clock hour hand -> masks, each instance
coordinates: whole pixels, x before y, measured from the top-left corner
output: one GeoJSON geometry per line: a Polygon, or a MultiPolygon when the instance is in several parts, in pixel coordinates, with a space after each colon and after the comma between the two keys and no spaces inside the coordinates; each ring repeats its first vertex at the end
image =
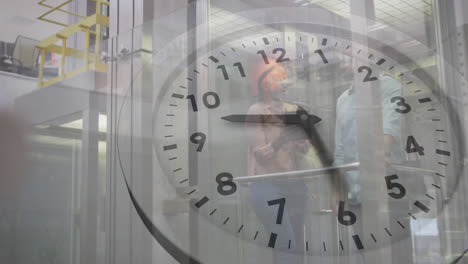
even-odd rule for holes
{"type": "Polygon", "coordinates": [[[306,113],[301,113],[300,115],[295,112],[290,114],[272,115],[231,115],[220,117],[224,120],[232,122],[245,123],[280,123],[290,125],[302,125],[303,122],[307,120],[310,125],[313,125],[320,122],[322,120],[318,117],[313,115],[309,115],[306,113]]]}

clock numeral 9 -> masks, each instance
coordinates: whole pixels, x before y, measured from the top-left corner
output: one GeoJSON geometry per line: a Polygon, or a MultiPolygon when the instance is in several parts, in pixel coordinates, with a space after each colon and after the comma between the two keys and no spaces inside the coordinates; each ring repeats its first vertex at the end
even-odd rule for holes
{"type": "MultiPolygon", "coordinates": [[[[203,103],[207,108],[212,109],[217,108],[220,104],[220,99],[218,95],[214,92],[208,92],[203,95],[203,103]],[[212,98],[212,100],[208,99],[211,98],[212,98]]],[[[196,100],[195,95],[187,95],[189,96],[185,97],[191,101],[193,111],[196,112],[198,111],[198,106],[196,100]]]]}
{"type": "Polygon", "coordinates": [[[277,204],[279,205],[277,217],[276,221],[277,222],[275,223],[279,225],[283,223],[282,222],[284,211],[286,199],[284,198],[279,198],[281,199],[272,200],[267,202],[268,206],[276,205],[277,204]]]}
{"type": "Polygon", "coordinates": [[[388,191],[389,190],[391,190],[395,188],[398,189],[398,193],[394,192],[389,192],[388,195],[393,198],[396,199],[402,199],[406,194],[406,190],[403,185],[397,182],[393,182],[393,181],[398,179],[398,176],[396,175],[389,175],[391,176],[386,176],[385,179],[388,191]]]}
{"type": "Polygon", "coordinates": [[[398,113],[402,114],[406,114],[410,112],[411,110],[411,108],[409,104],[407,104],[404,98],[399,96],[398,96],[391,98],[391,102],[393,103],[397,102],[397,106],[401,107],[394,110],[398,113]]]}
{"type": "MultiPolygon", "coordinates": [[[[241,77],[246,77],[246,74],[242,65],[241,62],[238,62],[232,65],[235,67],[238,67],[241,77]]],[[[225,80],[229,80],[229,75],[226,69],[226,66],[224,65],[220,65],[216,68],[219,69],[221,69],[223,76],[225,80]]]]}
{"type": "Polygon", "coordinates": [[[344,201],[340,201],[339,205],[338,220],[342,225],[349,226],[355,224],[357,219],[356,215],[352,212],[344,209],[345,202],[344,201]]]}
{"type": "MultiPolygon", "coordinates": [[[[285,49],[281,48],[276,48],[274,49],[273,50],[273,54],[275,54],[279,52],[281,53],[279,57],[277,58],[276,63],[287,62],[285,61],[290,61],[290,58],[285,58],[286,53],[285,49]]],[[[259,53],[262,57],[265,63],[266,64],[270,64],[270,63],[269,59],[264,50],[261,50],[257,52],[258,55],[259,53]]]]}
{"type": "Polygon", "coordinates": [[[216,178],[216,182],[218,183],[217,192],[224,196],[230,195],[236,192],[237,188],[237,186],[233,181],[233,177],[230,173],[224,172],[225,173],[220,173],[216,178]]]}
{"type": "Polygon", "coordinates": [[[420,146],[417,142],[413,136],[408,136],[406,147],[406,151],[407,153],[411,153],[418,152],[419,155],[423,156],[424,154],[424,147],[420,146]]]}
{"type": "Polygon", "coordinates": [[[201,152],[203,148],[206,141],[206,136],[205,134],[201,132],[197,132],[197,133],[192,134],[190,138],[190,141],[195,144],[198,144],[197,151],[197,152],[201,152]]]}

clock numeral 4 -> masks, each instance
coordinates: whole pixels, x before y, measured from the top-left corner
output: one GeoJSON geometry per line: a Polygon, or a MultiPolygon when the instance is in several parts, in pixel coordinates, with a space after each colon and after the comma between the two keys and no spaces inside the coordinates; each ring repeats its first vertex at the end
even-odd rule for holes
{"type": "Polygon", "coordinates": [[[406,152],[409,153],[413,153],[417,152],[419,155],[423,156],[424,154],[424,147],[420,146],[417,142],[413,136],[408,136],[406,147],[406,152]]]}

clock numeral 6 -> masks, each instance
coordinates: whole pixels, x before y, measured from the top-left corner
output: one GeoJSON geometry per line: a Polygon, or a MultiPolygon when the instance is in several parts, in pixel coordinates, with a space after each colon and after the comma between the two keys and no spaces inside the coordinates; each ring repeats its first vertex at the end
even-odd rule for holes
{"type": "Polygon", "coordinates": [[[203,148],[206,141],[206,136],[205,134],[201,132],[197,132],[197,133],[192,134],[190,138],[191,142],[195,144],[198,144],[197,151],[197,152],[201,152],[203,148]]]}
{"type": "MultiPolygon", "coordinates": [[[[214,92],[208,92],[203,95],[203,102],[206,107],[210,109],[212,109],[217,108],[220,104],[220,99],[218,95],[214,92]]],[[[198,111],[198,106],[196,100],[195,95],[187,95],[189,96],[185,97],[191,101],[193,111],[196,112],[198,111]]]]}
{"type": "Polygon", "coordinates": [[[339,205],[338,220],[342,225],[349,226],[355,224],[357,219],[356,215],[352,212],[344,209],[345,202],[344,201],[340,201],[339,205]]]}
{"type": "Polygon", "coordinates": [[[398,193],[394,192],[389,192],[388,195],[393,198],[396,199],[402,199],[406,194],[406,190],[403,185],[397,182],[393,182],[393,181],[398,179],[398,176],[396,175],[389,175],[391,176],[386,176],[385,179],[388,191],[389,190],[391,190],[395,188],[398,189],[398,193]]]}
{"type": "Polygon", "coordinates": [[[225,173],[220,173],[216,178],[216,182],[218,183],[217,192],[224,196],[230,195],[236,192],[237,188],[237,186],[233,181],[233,177],[230,173],[224,172],[225,173]]]}
{"type": "Polygon", "coordinates": [[[406,114],[410,112],[411,110],[411,108],[409,104],[407,104],[404,98],[399,96],[398,96],[391,98],[391,102],[393,103],[397,102],[397,106],[401,107],[394,110],[398,113],[402,114],[406,114]]]}

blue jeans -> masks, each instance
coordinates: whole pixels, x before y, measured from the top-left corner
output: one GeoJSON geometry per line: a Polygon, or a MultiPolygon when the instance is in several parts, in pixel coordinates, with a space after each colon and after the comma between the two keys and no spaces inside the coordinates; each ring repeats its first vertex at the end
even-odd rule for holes
{"type": "Polygon", "coordinates": [[[253,206],[257,216],[265,228],[267,232],[273,233],[277,234],[276,242],[274,248],[276,264],[302,264],[305,248],[304,233],[305,211],[308,199],[307,192],[307,188],[303,181],[298,181],[286,183],[274,183],[270,181],[265,181],[261,182],[255,182],[250,185],[253,206]],[[269,206],[268,201],[279,199],[285,198],[284,210],[281,224],[276,223],[279,211],[279,204],[269,206]]]}

